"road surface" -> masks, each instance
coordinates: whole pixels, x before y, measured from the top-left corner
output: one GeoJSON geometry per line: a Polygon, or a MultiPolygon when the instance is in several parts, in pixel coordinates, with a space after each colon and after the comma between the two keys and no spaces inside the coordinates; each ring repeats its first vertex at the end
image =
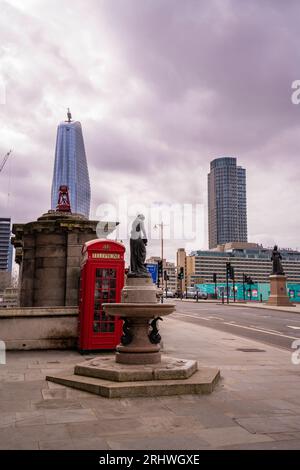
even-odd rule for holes
{"type": "Polygon", "coordinates": [[[173,314],[174,318],[184,321],[198,324],[215,329],[251,339],[253,339],[282,348],[291,350],[292,342],[300,338],[300,314],[294,313],[256,308],[249,308],[242,306],[236,306],[217,304],[203,301],[195,302],[191,302],[172,299],[167,301],[176,304],[176,313],[173,314]]]}

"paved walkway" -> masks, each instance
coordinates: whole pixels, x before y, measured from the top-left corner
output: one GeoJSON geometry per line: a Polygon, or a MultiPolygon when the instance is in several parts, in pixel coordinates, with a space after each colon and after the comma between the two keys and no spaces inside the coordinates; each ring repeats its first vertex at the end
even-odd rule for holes
{"type": "Polygon", "coordinates": [[[221,367],[222,380],[213,394],[206,396],[195,396],[119,399],[110,400],[44,381],[46,373],[59,371],[85,360],[78,353],[70,351],[13,352],[8,354],[8,364],[0,366],[0,449],[202,449],[300,449],[300,365],[291,364],[291,353],[260,343],[208,328],[168,318],[162,324],[161,331],[164,341],[164,353],[174,357],[197,358],[200,364],[221,367]]]}

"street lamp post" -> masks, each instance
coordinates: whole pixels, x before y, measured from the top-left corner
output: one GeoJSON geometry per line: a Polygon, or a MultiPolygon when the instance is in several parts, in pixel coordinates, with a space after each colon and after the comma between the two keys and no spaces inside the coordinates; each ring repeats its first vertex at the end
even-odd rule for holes
{"type": "MultiPolygon", "coordinates": [[[[154,229],[160,229],[161,247],[161,256],[162,266],[161,279],[161,283],[162,289],[163,291],[164,283],[164,273],[163,259],[164,251],[164,241],[163,236],[164,224],[162,221],[160,224],[156,224],[154,227],[154,229]]],[[[161,303],[163,303],[163,294],[161,297],[161,303]]]]}

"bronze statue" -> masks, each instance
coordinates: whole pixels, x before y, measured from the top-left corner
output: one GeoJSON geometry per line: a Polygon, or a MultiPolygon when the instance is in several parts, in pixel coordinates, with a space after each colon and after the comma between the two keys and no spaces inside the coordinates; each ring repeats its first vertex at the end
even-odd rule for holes
{"type": "Polygon", "coordinates": [[[72,115],[69,108],[68,109],[67,115],[68,121],[67,122],[71,123],[72,121],[72,115]]]}
{"type": "Polygon", "coordinates": [[[131,231],[130,242],[130,271],[128,275],[130,277],[151,277],[145,266],[146,254],[147,237],[144,225],[145,216],[140,213],[133,222],[131,231]]]}
{"type": "Polygon", "coordinates": [[[272,253],[271,260],[273,263],[273,267],[272,274],[275,275],[283,275],[285,274],[283,269],[282,262],[281,264],[282,257],[278,249],[277,245],[275,245],[273,250],[272,253]]]}

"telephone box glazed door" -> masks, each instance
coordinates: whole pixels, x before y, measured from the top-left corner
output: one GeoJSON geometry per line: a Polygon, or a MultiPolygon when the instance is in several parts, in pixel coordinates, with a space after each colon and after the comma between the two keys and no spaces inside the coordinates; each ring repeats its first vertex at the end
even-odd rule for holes
{"type": "Polygon", "coordinates": [[[119,344],[122,331],[122,319],[106,316],[102,308],[103,303],[113,303],[121,301],[121,291],[124,285],[125,266],[124,259],[125,247],[120,243],[107,240],[95,240],[85,244],[82,251],[83,257],[81,275],[80,298],[79,335],[79,349],[83,351],[107,349],[114,349],[119,344]]]}

